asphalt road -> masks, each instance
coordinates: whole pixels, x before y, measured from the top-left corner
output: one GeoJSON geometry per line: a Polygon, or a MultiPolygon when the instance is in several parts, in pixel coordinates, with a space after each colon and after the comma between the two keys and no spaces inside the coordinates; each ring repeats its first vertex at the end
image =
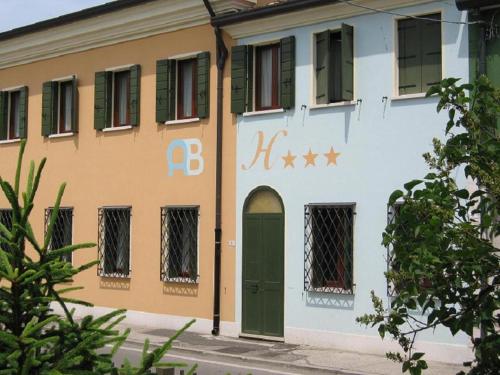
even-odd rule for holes
{"type": "MultiPolygon", "coordinates": [[[[291,368],[278,364],[273,364],[258,362],[253,362],[249,360],[232,357],[193,353],[171,349],[163,359],[166,362],[180,362],[189,365],[183,370],[186,374],[189,368],[195,364],[199,365],[196,371],[197,375],[264,375],[309,375],[332,374],[332,372],[303,369],[291,368]]],[[[125,358],[134,363],[138,363],[142,351],[141,347],[132,343],[125,343],[115,356],[115,364],[120,365],[125,358]]],[[[182,375],[181,369],[175,369],[175,375],[182,375]]]]}

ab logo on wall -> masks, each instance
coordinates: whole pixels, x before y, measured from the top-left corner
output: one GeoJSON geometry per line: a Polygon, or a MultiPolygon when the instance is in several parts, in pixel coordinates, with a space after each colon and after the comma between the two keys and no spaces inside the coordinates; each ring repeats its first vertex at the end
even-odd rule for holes
{"type": "Polygon", "coordinates": [[[168,176],[173,176],[175,170],[181,170],[185,176],[196,176],[201,174],[204,169],[204,160],[201,154],[202,152],[202,144],[200,140],[194,138],[192,139],[174,139],[169,145],[167,149],[168,176]],[[181,153],[181,157],[179,159],[179,152],[181,153]],[[175,153],[175,161],[174,158],[174,151],[175,153]]]}

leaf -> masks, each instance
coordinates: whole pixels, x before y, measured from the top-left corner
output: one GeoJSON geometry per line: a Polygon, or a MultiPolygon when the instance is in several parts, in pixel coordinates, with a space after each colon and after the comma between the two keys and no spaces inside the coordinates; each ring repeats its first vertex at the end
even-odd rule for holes
{"type": "Polygon", "coordinates": [[[416,186],[422,183],[424,181],[416,179],[404,184],[404,188],[408,191],[410,191],[416,186]]]}
{"type": "Polygon", "coordinates": [[[388,204],[391,206],[394,205],[395,202],[405,194],[400,190],[396,190],[390,195],[388,204]]]}
{"type": "Polygon", "coordinates": [[[426,354],[422,352],[417,352],[413,354],[411,358],[413,360],[418,360],[424,356],[426,354]]]}
{"type": "Polygon", "coordinates": [[[469,192],[465,189],[461,189],[456,191],[455,190],[454,195],[457,197],[462,199],[466,199],[469,198],[469,192]]]}

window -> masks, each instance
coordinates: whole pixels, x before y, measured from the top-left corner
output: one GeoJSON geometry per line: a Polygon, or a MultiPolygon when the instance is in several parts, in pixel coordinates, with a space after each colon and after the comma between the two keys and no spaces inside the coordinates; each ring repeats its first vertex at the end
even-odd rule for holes
{"type": "Polygon", "coordinates": [[[22,138],[26,138],[27,132],[26,120],[27,116],[27,102],[28,92],[27,87],[20,87],[22,88],[0,92],[0,140],[13,140],[22,138]]]}
{"type": "Polygon", "coordinates": [[[196,59],[179,60],[177,65],[178,69],[178,84],[177,107],[178,119],[195,118],[196,116],[196,97],[197,93],[196,78],[196,59]]]}
{"type": "Polygon", "coordinates": [[[315,35],[315,66],[316,88],[315,96],[316,100],[316,104],[325,104],[343,101],[350,101],[354,99],[353,76],[353,27],[342,23],[341,30],[332,31],[328,30],[315,35]]]}
{"type": "Polygon", "coordinates": [[[198,207],[162,207],[161,212],[161,280],[171,282],[196,283],[198,279],[198,268],[197,264],[198,260],[198,207]]]}
{"type": "Polygon", "coordinates": [[[325,205],[311,204],[305,206],[305,259],[304,286],[306,291],[316,291],[349,294],[353,294],[353,240],[354,204],[325,205]]]}
{"type": "MultiPolygon", "coordinates": [[[[60,207],[54,225],[52,232],[52,237],[49,244],[49,250],[59,249],[72,244],[72,230],[73,208],[66,208],[60,207]]],[[[47,232],[48,227],[53,210],[53,208],[49,208],[45,210],[45,232],[47,232]]],[[[64,260],[70,263],[72,262],[72,254],[66,254],[62,256],[62,260],[64,260]]]]}
{"type": "MultiPolygon", "coordinates": [[[[402,202],[395,202],[393,206],[389,205],[387,215],[387,225],[395,225],[397,216],[399,215],[402,206],[402,202]]],[[[387,271],[393,270],[397,271],[399,267],[397,265],[393,260],[393,254],[392,247],[389,246],[387,249],[387,271]]],[[[397,293],[396,288],[394,284],[387,282],[387,296],[395,296],[397,293]]]]}
{"type": "Polygon", "coordinates": [[[129,106],[130,96],[130,71],[121,71],[113,74],[113,96],[114,100],[113,107],[113,125],[114,127],[129,125],[130,121],[130,110],[129,106]]]}
{"type": "Polygon", "coordinates": [[[77,82],[75,76],[74,78],[57,81],[48,81],[43,84],[42,103],[42,135],[46,137],[55,134],[65,134],[77,132],[77,82]]]}
{"type": "Polygon", "coordinates": [[[98,275],[106,277],[128,277],[130,272],[130,229],[131,207],[106,207],[99,209],[99,223],[98,254],[99,258],[98,275]]]}
{"type": "Polygon", "coordinates": [[[403,19],[397,21],[398,43],[398,91],[399,95],[422,93],[426,92],[431,86],[440,82],[442,77],[441,40],[441,15],[438,13],[423,16],[427,20],[417,19],[403,19]]]}
{"type": "Polygon", "coordinates": [[[203,52],[193,56],[175,59],[175,58],[157,61],[156,89],[156,121],[159,123],[180,120],[206,118],[209,114],[209,80],[210,58],[209,52],[203,52]]]}
{"type": "Polygon", "coordinates": [[[140,65],[132,65],[125,68],[112,69],[95,73],[95,80],[94,129],[99,130],[132,126],[136,126],[139,124],[140,94],[140,65]]]}
{"type": "Polygon", "coordinates": [[[280,107],[279,93],[280,57],[280,45],[278,44],[269,45],[256,47],[256,76],[255,80],[256,90],[255,94],[256,102],[256,110],[262,110],[275,109],[280,107]]]}
{"type": "Polygon", "coordinates": [[[277,109],[290,109],[294,107],[295,99],[295,37],[291,36],[282,39],[277,43],[257,46],[243,45],[233,47],[231,54],[232,63],[231,72],[231,112],[239,114],[246,112],[277,109]]]}
{"type": "MultiPolygon", "coordinates": [[[[12,228],[12,209],[0,209],[0,222],[2,225],[6,227],[6,229],[10,231],[12,228]]],[[[8,249],[7,245],[1,242],[0,247],[2,250],[7,251],[8,249]]],[[[0,234],[0,238],[4,238],[1,231],[0,234]]]]}

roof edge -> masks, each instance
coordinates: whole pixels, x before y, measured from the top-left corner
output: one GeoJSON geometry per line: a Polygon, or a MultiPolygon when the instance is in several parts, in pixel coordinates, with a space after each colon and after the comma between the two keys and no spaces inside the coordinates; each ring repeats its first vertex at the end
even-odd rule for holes
{"type": "Polygon", "coordinates": [[[0,33],[0,41],[6,40],[45,30],[54,27],[68,24],[101,15],[135,6],[138,6],[150,2],[157,1],[155,0],[116,0],[99,5],[63,15],[24,26],[16,28],[0,33]]]}

